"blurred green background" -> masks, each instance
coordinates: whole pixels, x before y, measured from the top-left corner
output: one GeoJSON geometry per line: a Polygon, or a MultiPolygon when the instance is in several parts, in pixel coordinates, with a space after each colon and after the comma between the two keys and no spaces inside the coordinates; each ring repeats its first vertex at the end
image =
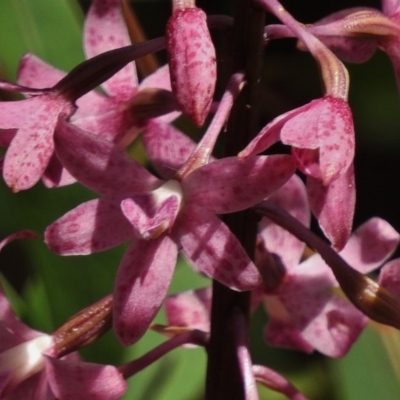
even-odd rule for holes
{"type": "MultiPolygon", "coordinates": [[[[18,314],[34,328],[50,332],[74,313],[112,291],[115,273],[126,246],[99,254],[83,257],[59,257],[51,253],[41,241],[19,241],[8,245],[0,255],[1,271],[6,278],[5,282],[18,314]]],[[[349,66],[351,80],[350,103],[354,112],[357,140],[356,160],[357,202],[355,226],[376,215],[388,220],[400,231],[398,176],[400,140],[400,103],[392,67],[385,54],[377,53],[367,64],[349,66]]],[[[399,356],[399,333],[375,325],[368,328],[347,356],[341,360],[330,360],[318,354],[307,355],[270,347],[264,342],[262,332],[267,319],[261,308],[253,316],[252,347],[254,362],[268,365],[285,375],[312,400],[396,399],[400,397],[399,356]]],[[[14,81],[19,60],[25,52],[32,52],[60,69],[69,70],[84,59],[81,42],[82,21],[90,1],[60,0],[0,0],[0,77],[14,81]]],[[[263,123],[282,113],[321,95],[316,65],[308,54],[296,51],[293,39],[270,44],[266,50],[262,82],[263,123]]],[[[202,398],[205,372],[205,355],[202,349],[179,349],[132,378],[125,399],[193,400],[202,398]]],[[[0,238],[25,227],[42,234],[46,226],[72,208],[96,195],[78,185],[50,190],[45,189],[41,183],[29,191],[14,194],[0,181],[0,238]]],[[[123,350],[111,332],[81,353],[88,361],[119,364],[134,359],[165,339],[150,331],[138,344],[123,350]]],[[[377,2],[348,1],[302,2],[291,0],[283,3],[301,22],[310,23],[334,11],[355,6],[380,6],[377,2]]],[[[170,11],[169,0],[144,0],[131,2],[149,39],[161,35],[170,11]]],[[[195,274],[180,260],[170,293],[208,284],[207,280],[195,274]]],[[[209,13],[232,13],[233,1],[198,0],[197,4],[209,13]]],[[[284,398],[260,387],[260,398],[278,400],[284,398]]],[[[7,93],[1,92],[2,100],[11,99],[7,93]]],[[[161,53],[158,60],[165,63],[165,54],[161,53]]],[[[222,67],[226,60],[221,57],[217,59],[222,67]]],[[[156,321],[164,322],[161,312],[156,321]]],[[[140,157],[140,149],[131,149],[140,157]]],[[[224,40],[216,33],[216,40],[224,40]]]]}

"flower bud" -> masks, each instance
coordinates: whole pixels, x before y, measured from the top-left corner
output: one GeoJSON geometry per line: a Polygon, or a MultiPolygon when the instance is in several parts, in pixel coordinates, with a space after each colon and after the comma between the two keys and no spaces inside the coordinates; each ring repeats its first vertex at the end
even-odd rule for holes
{"type": "Polygon", "coordinates": [[[172,89],[177,101],[183,112],[199,126],[203,125],[211,106],[215,87],[216,75],[216,59],[215,50],[208,30],[205,13],[200,8],[183,6],[175,8],[171,17],[168,22],[166,32],[172,89]]]}

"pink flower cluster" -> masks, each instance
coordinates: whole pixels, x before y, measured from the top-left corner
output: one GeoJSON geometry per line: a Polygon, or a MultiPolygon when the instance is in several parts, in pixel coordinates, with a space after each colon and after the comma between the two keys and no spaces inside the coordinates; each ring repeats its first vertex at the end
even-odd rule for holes
{"type": "MultiPolygon", "coordinates": [[[[383,1],[383,12],[365,8],[344,10],[306,28],[298,22],[275,0],[255,1],[284,23],[265,27],[268,39],[295,36],[302,47],[310,52],[320,67],[324,88],[322,96],[269,122],[236,156],[217,159],[211,155],[219,135],[227,121],[233,105],[248,79],[242,70],[232,76],[221,99],[213,104],[217,73],[215,51],[204,13],[190,0],[176,1],[166,28],[166,38],[131,46],[119,0],[93,0],[85,21],[83,42],[87,60],[66,75],[29,53],[21,60],[17,84],[1,81],[0,88],[24,94],[25,100],[0,102],[0,144],[7,148],[2,168],[5,183],[15,192],[31,188],[41,179],[48,188],[77,182],[100,195],[68,212],[45,229],[45,242],[52,251],[63,256],[92,254],[129,242],[129,246],[119,266],[112,295],[113,329],[123,345],[132,345],[143,336],[164,303],[169,327],[160,330],[173,336],[169,350],[184,343],[205,345],[210,331],[211,288],[167,296],[179,253],[195,271],[237,292],[252,291],[252,309],[262,302],[270,319],[264,334],[270,344],[310,352],[317,350],[331,357],[343,357],[361,333],[369,318],[343,296],[337,296],[339,280],[318,253],[304,259],[305,239],[292,234],[265,216],[258,222],[257,241],[253,259],[220,216],[254,208],[265,200],[283,209],[308,228],[312,214],[337,253],[360,277],[384,265],[378,283],[396,306],[399,298],[399,260],[387,261],[399,244],[400,234],[384,220],[373,217],[352,233],[355,198],[354,158],[355,144],[353,121],[348,101],[349,73],[336,55],[348,61],[365,61],[379,46],[389,54],[399,74],[399,2],[383,1]],[[169,64],[139,82],[133,59],[167,45],[169,64]],[[199,126],[211,121],[198,145],[172,124],[182,114],[199,126]],[[126,153],[127,146],[141,134],[147,156],[158,175],[153,174],[126,153]],[[271,145],[279,141],[290,147],[290,154],[269,154],[271,145]],[[191,333],[183,340],[176,340],[180,328],[191,333]],[[94,90],[100,84],[104,94],[94,90]],[[201,330],[201,340],[194,335],[201,330]]],[[[76,354],[58,355],[56,336],[33,331],[16,318],[2,289],[0,293],[0,399],[72,399],[118,399],[126,389],[125,379],[139,370],[139,362],[118,368],[85,363],[76,354]]],[[[268,367],[252,366],[244,334],[246,327],[243,316],[233,316],[239,367],[249,398],[255,398],[255,379],[291,398],[304,398],[294,387],[268,367]]],[[[166,350],[155,349],[159,357],[166,350]]]]}

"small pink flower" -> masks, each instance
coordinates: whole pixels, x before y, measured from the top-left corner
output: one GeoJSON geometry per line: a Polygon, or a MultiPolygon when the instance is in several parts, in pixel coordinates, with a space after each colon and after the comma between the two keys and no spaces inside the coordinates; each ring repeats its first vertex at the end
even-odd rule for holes
{"type": "MultiPolygon", "coordinates": [[[[272,344],[310,352],[314,349],[332,357],[343,357],[356,340],[367,322],[367,318],[349,302],[334,293],[338,285],[331,270],[317,253],[300,263],[305,244],[264,217],[261,224],[262,229],[260,233],[263,240],[264,252],[259,254],[257,263],[264,280],[264,293],[263,302],[270,317],[270,321],[265,332],[267,340],[272,344]],[[280,259],[280,279],[276,279],[276,272],[271,276],[271,265],[268,254],[275,254],[280,259]],[[271,278],[273,284],[267,285],[271,278]]],[[[400,235],[386,222],[378,218],[372,218],[354,232],[340,254],[351,266],[360,272],[367,273],[379,267],[395,250],[400,241],[400,235]]],[[[309,219],[307,202],[304,188],[294,183],[293,178],[291,185],[287,184],[268,200],[288,209],[291,214],[304,223],[309,219]],[[296,197],[297,201],[290,200],[296,197]]]]}
{"type": "Polygon", "coordinates": [[[235,237],[216,215],[245,209],[267,197],[293,174],[294,166],[290,156],[249,157],[243,160],[233,157],[209,163],[193,171],[179,182],[175,179],[164,182],[151,175],[115,145],[97,136],[88,134],[60,120],[65,126],[57,132],[56,139],[58,156],[71,173],[83,184],[103,195],[103,198],[85,203],[71,211],[47,228],[46,241],[51,249],[60,254],[86,254],[112,247],[130,239],[134,240],[123,259],[117,275],[115,290],[115,328],[123,343],[132,343],[143,334],[163,301],[174,270],[178,249],[182,252],[196,270],[236,290],[250,290],[260,282],[258,272],[235,237]]]}
{"type": "Polygon", "coordinates": [[[354,130],[351,111],[347,102],[340,98],[328,96],[312,101],[306,105],[286,113],[276,118],[262,129],[255,139],[240,153],[241,157],[258,154],[264,151],[280,139],[285,144],[292,146],[292,153],[296,161],[297,167],[308,176],[308,192],[311,208],[324,232],[336,248],[342,248],[345,244],[351,231],[355,200],[355,190],[353,169],[354,147],[354,130]]]}

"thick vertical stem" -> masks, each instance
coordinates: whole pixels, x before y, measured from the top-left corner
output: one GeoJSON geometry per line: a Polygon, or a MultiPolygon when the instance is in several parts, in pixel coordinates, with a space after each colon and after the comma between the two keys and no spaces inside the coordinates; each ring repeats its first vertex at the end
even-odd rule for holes
{"type": "MultiPolygon", "coordinates": [[[[232,72],[245,71],[247,84],[239,96],[232,110],[228,125],[228,131],[226,137],[225,156],[235,156],[242,150],[257,133],[259,121],[258,114],[259,84],[263,44],[264,12],[253,4],[253,0],[236,0],[236,7],[232,53],[232,72]]],[[[247,322],[249,317],[250,293],[246,292],[241,293],[233,291],[217,282],[213,282],[213,297],[211,321],[211,334],[208,352],[208,360],[206,384],[206,400],[234,399],[240,400],[245,398],[245,393],[235,352],[235,346],[233,334],[233,317],[235,310],[241,313],[247,322]]],[[[244,212],[227,215],[224,220],[231,230],[241,242],[251,258],[253,258],[255,246],[257,220],[252,213],[244,212]]]]}

